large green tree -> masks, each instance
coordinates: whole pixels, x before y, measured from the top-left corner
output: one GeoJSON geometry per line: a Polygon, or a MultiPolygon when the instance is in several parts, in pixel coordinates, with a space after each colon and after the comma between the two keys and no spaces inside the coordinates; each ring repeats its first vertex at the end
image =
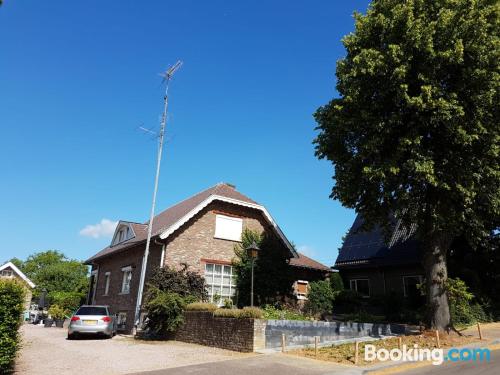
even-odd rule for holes
{"type": "Polygon", "coordinates": [[[88,284],[88,267],[79,261],[67,258],[63,253],[53,250],[49,250],[32,254],[24,261],[17,259],[14,260],[20,268],[36,285],[34,296],[37,297],[42,289],[46,289],[51,297],[61,292],[75,294],[83,298],[87,292],[88,284]]]}
{"type": "Polygon", "coordinates": [[[417,223],[416,235],[422,244],[426,283],[429,328],[444,329],[451,328],[448,300],[444,288],[447,277],[446,256],[452,240],[461,233],[478,242],[499,226],[500,200],[500,169],[499,90],[500,74],[499,8],[497,0],[373,0],[365,15],[355,14],[355,31],[342,39],[347,53],[337,64],[337,89],[340,96],[316,111],[319,134],[315,140],[317,156],[334,162],[334,184],[331,196],[364,216],[368,227],[380,222],[389,227],[391,214],[401,218],[405,224],[417,223]]]}

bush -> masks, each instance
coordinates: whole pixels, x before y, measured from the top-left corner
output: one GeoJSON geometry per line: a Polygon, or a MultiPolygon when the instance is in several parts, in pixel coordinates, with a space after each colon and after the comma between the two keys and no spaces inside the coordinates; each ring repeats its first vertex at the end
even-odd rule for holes
{"type": "Polygon", "coordinates": [[[250,318],[261,319],[263,316],[262,310],[260,308],[254,307],[244,307],[241,311],[240,318],[250,318]]]}
{"type": "Polygon", "coordinates": [[[308,318],[299,312],[284,308],[279,308],[275,306],[269,305],[264,305],[262,309],[263,311],[263,318],[273,320],[307,320],[308,318]]]}
{"type": "Polygon", "coordinates": [[[259,319],[263,317],[263,313],[262,310],[256,307],[245,307],[242,309],[229,309],[221,308],[214,311],[214,316],[219,317],[234,318],[238,318],[242,319],[247,318],[259,319]]]}
{"type": "Polygon", "coordinates": [[[196,272],[188,270],[188,264],[182,264],[182,268],[178,270],[169,267],[159,268],[155,270],[149,282],[150,285],[157,288],[162,291],[179,294],[182,297],[186,297],[190,296],[191,302],[198,301],[207,301],[207,292],[205,286],[205,278],[196,272]]]}
{"type": "Polygon", "coordinates": [[[48,314],[50,315],[52,319],[58,320],[62,320],[65,319],[65,318],[68,313],[68,311],[57,305],[52,305],[48,310],[48,314]]]}
{"type": "Polygon", "coordinates": [[[157,335],[164,336],[176,330],[183,322],[183,312],[186,305],[185,299],[177,293],[163,291],[155,287],[151,286],[146,293],[145,304],[145,309],[147,312],[146,328],[150,330],[157,335]]]}
{"type": "Polygon", "coordinates": [[[346,312],[357,312],[360,310],[362,303],[362,299],[361,295],[357,292],[349,289],[344,289],[346,290],[341,291],[335,296],[335,300],[333,304],[333,308],[336,309],[338,308],[346,312]]]}
{"type": "Polygon", "coordinates": [[[20,340],[18,330],[21,323],[22,314],[24,310],[24,301],[25,291],[22,285],[18,282],[11,280],[0,280],[0,373],[7,372],[11,367],[15,358],[16,353],[20,346],[19,342],[20,340]]]}
{"type": "Polygon", "coordinates": [[[333,302],[335,295],[329,280],[321,280],[317,281],[309,283],[309,288],[307,297],[308,299],[305,308],[309,312],[314,315],[325,313],[332,313],[333,302]]]}
{"type": "Polygon", "coordinates": [[[196,302],[186,305],[185,310],[190,311],[205,311],[214,312],[217,308],[218,307],[214,304],[210,303],[199,302],[196,302]]]}
{"type": "Polygon", "coordinates": [[[344,286],[343,281],[339,273],[340,272],[335,272],[331,273],[329,278],[330,280],[331,287],[334,292],[339,292],[344,290],[344,286]]]}
{"type": "Polygon", "coordinates": [[[49,300],[51,304],[57,305],[68,313],[76,311],[82,302],[82,299],[86,296],[81,293],[77,292],[69,292],[60,291],[54,292],[49,293],[49,300]]]}

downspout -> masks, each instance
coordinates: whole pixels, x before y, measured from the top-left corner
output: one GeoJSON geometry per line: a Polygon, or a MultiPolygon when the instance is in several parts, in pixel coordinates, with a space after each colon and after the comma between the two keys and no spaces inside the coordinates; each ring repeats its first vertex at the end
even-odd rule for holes
{"type": "Polygon", "coordinates": [[[166,243],[160,242],[159,242],[155,239],[154,243],[162,246],[161,255],[160,264],[160,268],[163,268],[164,266],[165,257],[166,249],[166,243]]]}

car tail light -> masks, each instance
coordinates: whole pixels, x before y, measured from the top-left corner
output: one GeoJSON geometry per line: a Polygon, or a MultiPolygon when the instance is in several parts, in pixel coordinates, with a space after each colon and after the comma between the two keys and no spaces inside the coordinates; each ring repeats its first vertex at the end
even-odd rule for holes
{"type": "Polygon", "coordinates": [[[77,316],[73,316],[71,319],[71,321],[77,321],[81,319],[77,316]]]}
{"type": "Polygon", "coordinates": [[[108,323],[109,322],[111,321],[111,318],[107,316],[101,319],[103,320],[103,321],[108,323]]]}

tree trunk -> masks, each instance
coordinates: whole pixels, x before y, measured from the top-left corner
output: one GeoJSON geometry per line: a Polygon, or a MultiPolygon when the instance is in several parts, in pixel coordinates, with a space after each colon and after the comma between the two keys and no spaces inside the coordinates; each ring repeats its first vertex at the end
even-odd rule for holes
{"type": "Polygon", "coordinates": [[[452,328],[448,299],[446,292],[445,285],[447,278],[446,254],[451,243],[445,235],[431,235],[426,240],[423,263],[425,271],[426,281],[427,312],[426,321],[427,328],[435,330],[448,331],[452,328]]]}

